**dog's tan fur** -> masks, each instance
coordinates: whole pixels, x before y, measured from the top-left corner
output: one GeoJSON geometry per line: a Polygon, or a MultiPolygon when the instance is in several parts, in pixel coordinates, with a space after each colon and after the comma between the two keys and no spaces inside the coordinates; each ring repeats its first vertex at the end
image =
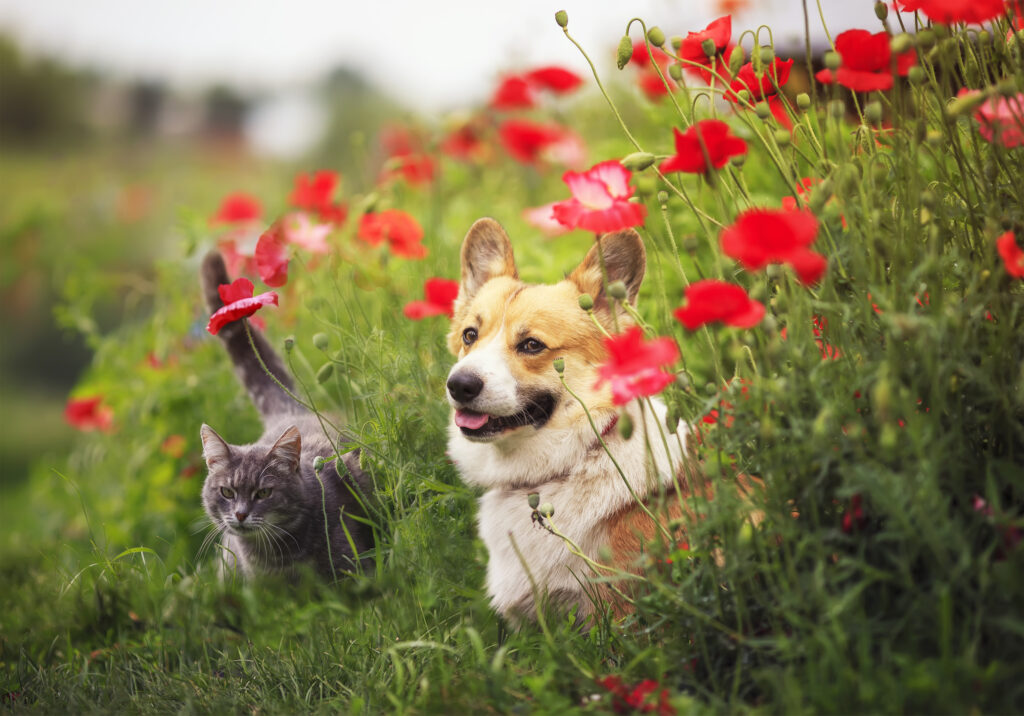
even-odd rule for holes
{"type": "MultiPolygon", "coordinates": [[[[630,441],[610,429],[618,413],[607,384],[597,387],[597,368],[606,359],[602,332],[577,304],[581,293],[594,297],[595,314],[608,331],[613,331],[613,304],[605,294],[600,249],[609,281],[624,281],[629,302],[635,302],[647,261],[641,239],[632,229],[603,237],[566,279],[553,285],[527,285],[519,280],[510,243],[503,229],[491,219],[481,219],[472,226],[462,247],[462,279],[448,343],[458,360],[449,377],[449,400],[457,411],[450,427],[449,452],[466,483],[484,488],[478,516],[479,532],[489,551],[487,586],[495,610],[513,621],[532,616],[536,599],[544,597],[566,606],[578,605],[580,618],[592,612],[592,570],[557,537],[533,523],[527,495],[536,492],[554,507],[553,524],[593,560],[610,547],[617,567],[630,570],[645,540],[653,537],[657,528],[629,492],[644,500],[680,489],[679,477],[688,463],[685,424],[665,442],[655,423],[664,424],[665,406],[655,399],[653,415],[634,401],[623,408],[637,427],[630,441]],[[553,395],[554,407],[542,425],[528,424],[481,437],[455,424],[461,411],[493,421],[512,414],[553,395]],[[589,409],[591,417],[625,475],[624,481],[599,441],[580,403],[566,391],[552,363],[556,357],[565,360],[564,381],[589,409]],[[479,377],[483,388],[467,402],[454,398],[451,380],[468,375],[479,377]],[[523,349],[531,338],[545,347],[534,354],[523,349]]],[[[632,323],[621,309],[616,317],[620,331],[632,323]]],[[[664,501],[677,504],[665,519],[682,514],[677,498],[664,501]]]]}

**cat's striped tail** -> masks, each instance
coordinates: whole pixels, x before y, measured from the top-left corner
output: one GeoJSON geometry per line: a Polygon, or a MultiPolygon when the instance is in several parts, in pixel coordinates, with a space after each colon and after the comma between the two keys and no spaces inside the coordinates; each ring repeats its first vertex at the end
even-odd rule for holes
{"type": "MultiPolygon", "coordinates": [[[[265,422],[270,417],[287,413],[305,413],[305,408],[293,399],[281,386],[294,393],[294,382],[279,355],[275,352],[261,332],[249,325],[252,344],[246,331],[247,319],[242,319],[223,326],[218,334],[226,347],[236,371],[265,422]],[[254,350],[254,346],[262,359],[262,366],[254,350]]],[[[214,249],[204,257],[201,270],[201,285],[205,301],[211,314],[223,306],[217,287],[230,282],[225,263],[220,253],[214,249]]]]}

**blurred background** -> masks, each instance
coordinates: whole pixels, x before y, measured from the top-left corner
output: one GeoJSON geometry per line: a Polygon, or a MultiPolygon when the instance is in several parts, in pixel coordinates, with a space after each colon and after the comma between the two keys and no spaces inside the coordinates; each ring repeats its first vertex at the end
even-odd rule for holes
{"type": "MultiPolygon", "coordinates": [[[[182,262],[209,227],[209,219],[225,195],[285,196],[295,172],[327,168],[342,172],[345,193],[368,189],[379,175],[381,130],[397,123],[439,128],[486,102],[503,72],[553,63],[590,78],[586,61],[553,21],[555,10],[568,10],[571,30],[606,79],[614,72],[614,50],[631,16],[638,16],[674,35],[700,29],[722,14],[733,13],[734,40],[742,30],[769,24],[780,52],[800,53],[804,43],[804,9],[800,0],[649,0],[622,2],[523,0],[515,3],[441,2],[278,2],[182,0],[170,3],[140,3],[134,0],[0,0],[0,302],[0,380],[5,428],[0,433],[0,487],[23,480],[29,464],[42,455],[62,452],[74,433],[63,417],[65,401],[92,358],[92,340],[125,322],[145,320],[156,298],[154,276],[160,261],[182,262]]],[[[875,22],[870,1],[842,3],[824,2],[831,34],[875,22]]],[[[812,42],[819,51],[828,43],[811,2],[812,42]]],[[[593,100],[596,90],[590,81],[577,101],[593,100]]]]}

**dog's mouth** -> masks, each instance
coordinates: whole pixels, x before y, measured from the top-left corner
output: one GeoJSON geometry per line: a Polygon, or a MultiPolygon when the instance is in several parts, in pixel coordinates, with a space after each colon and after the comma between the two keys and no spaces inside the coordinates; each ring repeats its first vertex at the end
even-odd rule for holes
{"type": "Polygon", "coordinates": [[[463,435],[473,438],[488,438],[526,426],[541,427],[548,421],[554,411],[556,400],[554,394],[544,393],[529,400],[527,405],[522,411],[506,416],[497,416],[466,409],[457,409],[454,416],[455,423],[460,429],[463,435]]]}

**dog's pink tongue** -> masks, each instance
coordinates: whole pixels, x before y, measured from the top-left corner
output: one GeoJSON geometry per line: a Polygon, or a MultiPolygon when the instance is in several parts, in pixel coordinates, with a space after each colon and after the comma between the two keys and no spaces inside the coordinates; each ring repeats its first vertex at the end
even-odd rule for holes
{"type": "Polygon", "coordinates": [[[479,429],[487,423],[489,419],[489,415],[470,411],[457,410],[455,414],[455,423],[458,427],[473,430],[479,429]]]}

